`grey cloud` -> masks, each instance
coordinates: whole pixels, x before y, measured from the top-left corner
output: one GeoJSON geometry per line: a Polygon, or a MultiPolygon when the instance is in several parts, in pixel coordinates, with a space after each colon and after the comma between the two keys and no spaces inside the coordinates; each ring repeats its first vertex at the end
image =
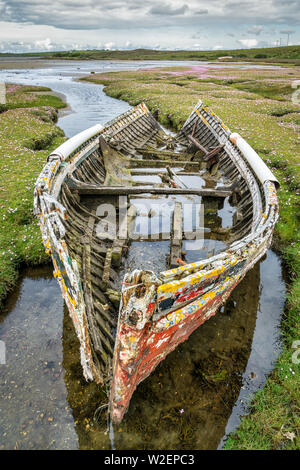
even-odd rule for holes
{"type": "Polygon", "coordinates": [[[184,4],[182,7],[178,8],[172,8],[171,4],[166,4],[162,3],[155,6],[153,6],[149,11],[150,14],[155,15],[169,15],[173,16],[184,15],[187,10],[189,9],[188,5],[184,4]]]}
{"type": "Polygon", "coordinates": [[[253,26],[247,31],[249,34],[260,35],[263,30],[263,28],[264,27],[255,25],[253,26]]]}
{"type": "Polygon", "coordinates": [[[198,15],[203,15],[208,14],[208,10],[206,9],[200,9],[202,10],[198,10],[194,12],[192,13],[198,15]]]}
{"type": "Polygon", "coordinates": [[[285,30],[281,30],[280,33],[283,34],[292,34],[296,32],[294,30],[286,29],[285,30]]]}
{"type": "Polygon", "coordinates": [[[299,13],[299,0],[253,0],[211,0],[209,4],[209,10],[205,8],[206,4],[205,0],[195,0],[183,1],[174,5],[174,1],[148,0],[100,0],[52,0],[50,4],[48,0],[0,0],[0,21],[13,22],[23,24],[27,24],[51,26],[65,30],[120,30],[144,28],[148,30],[159,27],[198,27],[201,15],[205,15],[205,22],[211,29],[233,27],[244,24],[251,34],[259,35],[258,30],[252,31],[251,23],[261,24],[265,30],[266,25],[279,25],[283,28],[292,27],[300,22],[299,13]]]}

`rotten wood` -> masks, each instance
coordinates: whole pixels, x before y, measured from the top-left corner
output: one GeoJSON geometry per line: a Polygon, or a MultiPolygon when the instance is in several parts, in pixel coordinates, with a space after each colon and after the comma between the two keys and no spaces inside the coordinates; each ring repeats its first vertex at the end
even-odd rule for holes
{"type": "Polygon", "coordinates": [[[110,249],[107,249],[105,261],[104,266],[102,281],[103,286],[104,290],[108,285],[110,276],[111,265],[112,259],[112,252],[113,252],[112,248],[108,248],[110,249]]]}
{"type": "Polygon", "coordinates": [[[175,181],[175,184],[177,180],[177,183],[182,188],[188,188],[188,187],[177,174],[177,173],[168,166],[166,166],[166,169],[171,179],[172,177],[175,181]]]}
{"type": "Polygon", "coordinates": [[[165,158],[168,159],[184,159],[182,158],[190,159],[191,155],[191,154],[184,152],[177,153],[173,151],[167,150],[163,150],[147,147],[149,148],[142,148],[138,147],[140,148],[136,148],[137,153],[139,153],[142,155],[149,156],[153,156],[159,159],[165,158]]]}
{"type": "Polygon", "coordinates": [[[182,226],[183,222],[182,207],[181,203],[176,202],[174,208],[173,215],[172,232],[170,244],[170,265],[171,269],[178,266],[178,259],[181,259],[182,255],[182,226]]]}
{"type": "Polygon", "coordinates": [[[219,145],[207,153],[203,158],[204,161],[208,161],[213,158],[218,156],[219,153],[224,149],[224,145],[219,145]]]}
{"type": "Polygon", "coordinates": [[[162,160],[140,159],[132,159],[134,158],[130,159],[130,164],[131,168],[151,168],[164,167],[167,165],[171,167],[184,167],[182,168],[188,167],[192,168],[199,169],[199,163],[197,162],[186,161],[172,160],[162,160]]]}
{"type": "Polygon", "coordinates": [[[203,188],[199,189],[195,188],[156,188],[142,188],[136,187],[114,186],[100,186],[77,182],[69,189],[78,191],[78,194],[83,195],[95,196],[116,195],[147,194],[161,194],[170,195],[168,194],[181,195],[188,194],[202,196],[217,198],[225,198],[231,195],[231,190],[225,189],[215,189],[203,188]]]}
{"type": "Polygon", "coordinates": [[[187,136],[190,141],[200,150],[206,155],[210,152],[202,145],[200,143],[196,138],[191,135],[189,135],[187,136]]]}
{"type": "Polygon", "coordinates": [[[82,265],[83,271],[82,275],[83,281],[83,290],[85,302],[87,319],[89,326],[89,332],[95,352],[103,353],[103,346],[102,346],[98,330],[96,324],[94,314],[94,308],[92,295],[91,282],[91,252],[89,244],[85,244],[83,248],[82,257],[82,265]]]}

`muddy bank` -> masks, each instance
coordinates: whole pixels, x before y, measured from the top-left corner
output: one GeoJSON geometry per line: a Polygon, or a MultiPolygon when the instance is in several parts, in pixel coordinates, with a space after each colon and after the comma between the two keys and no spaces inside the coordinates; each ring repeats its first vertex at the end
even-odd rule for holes
{"type": "Polygon", "coordinates": [[[0,70],[21,69],[35,69],[49,67],[53,61],[39,59],[29,58],[28,59],[22,58],[12,58],[5,57],[1,58],[0,59],[0,70]]]}

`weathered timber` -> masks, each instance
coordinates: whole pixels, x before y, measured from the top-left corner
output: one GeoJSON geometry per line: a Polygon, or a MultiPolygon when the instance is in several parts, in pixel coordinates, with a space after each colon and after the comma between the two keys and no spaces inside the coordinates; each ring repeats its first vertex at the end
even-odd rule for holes
{"type": "Polygon", "coordinates": [[[188,187],[177,174],[177,173],[168,166],[166,166],[167,171],[170,177],[174,179],[181,188],[186,188],[188,187]]]}
{"type": "Polygon", "coordinates": [[[150,171],[146,169],[144,170],[135,169],[131,169],[130,172],[132,176],[154,176],[160,173],[167,173],[167,170],[163,168],[159,168],[156,170],[155,168],[154,171],[150,171]]]}
{"type": "Polygon", "coordinates": [[[182,228],[183,220],[182,211],[182,207],[181,203],[176,202],[174,208],[173,217],[172,232],[170,246],[170,265],[171,269],[178,266],[178,259],[181,259],[182,253],[182,228]]]}
{"type": "Polygon", "coordinates": [[[218,146],[207,153],[203,158],[204,161],[208,161],[213,158],[217,157],[220,152],[224,149],[224,145],[220,145],[218,146]]]}
{"type": "Polygon", "coordinates": [[[89,331],[91,338],[94,350],[99,353],[103,353],[103,348],[101,342],[95,322],[94,312],[94,308],[92,296],[91,285],[91,281],[90,268],[91,270],[90,262],[91,254],[90,245],[86,244],[83,248],[82,258],[83,278],[83,289],[86,308],[87,319],[89,326],[89,331]]]}
{"type": "Polygon", "coordinates": [[[166,159],[185,159],[183,158],[189,159],[191,158],[191,154],[184,152],[177,153],[173,151],[167,150],[162,150],[154,148],[148,148],[136,148],[137,153],[139,153],[142,155],[149,156],[153,156],[159,159],[165,158],[166,159]]]}
{"type": "Polygon", "coordinates": [[[201,144],[200,143],[196,138],[191,135],[189,135],[187,136],[190,141],[200,150],[206,155],[210,152],[201,144]]]}
{"type": "Polygon", "coordinates": [[[107,249],[104,267],[102,280],[103,288],[106,288],[108,284],[110,276],[111,265],[112,257],[112,248],[108,248],[110,249],[107,249]]]}
{"type": "Polygon", "coordinates": [[[171,167],[183,167],[183,168],[187,167],[197,169],[199,169],[199,163],[197,162],[184,161],[174,160],[162,160],[140,159],[135,159],[131,158],[130,161],[130,167],[133,168],[149,168],[164,167],[167,165],[171,167]]]}
{"type": "MultiPolygon", "coordinates": [[[[185,231],[182,232],[182,240],[193,240],[199,233],[201,229],[203,235],[203,239],[208,239],[219,240],[218,235],[222,235],[227,234],[227,229],[222,233],[210,228],[204,227],[197,228],[197,232],[185,231]]],[[[171,239],[171,232],[158,232],[158,233],[146,235],[147,234],[135,234],[129,239],[135,241],[144,242],[163,241],[171,239]]],[[[219,238],[222,239],[224,238],[219,238]]]]}
{"type": "MultiPolygon", "coordinates": [[[[37,182],[34,200],[35,212],[38,216],[46,250],[53,257],[57,278],[80,340],[80,355],[85,379],[110,385],[109,409],[113,422],[120,422],[135,388],[159,363],[162,359],[199,326],[216,312],[237,284],[270,246],[272,234],[278,215],[276,192],[277,181],[256,154],[239,135],[233,133],[212,113],[199,102],[177,136],[168,136],[151,115],[143,103],[104,126],[97,125],[63,144],[50,156],[37,182]],[[169,240],[170,249],[168,263],[173,268],[157,273],[138,260],[132,272],[126,274],[122,283],[120,264],[130,247],[130,241],[169,240]],[[137,209],[132,206],[128,211],[128,199],[143,199],[147,208],[153,200],[163,206],[175,203],[170,234],[160,221],[160,211],[148,210],[148,229],[152,218],[158,217],[153,222],[161,233],[145,235],[135,234],[137,209]],[[199,228],[194,232],[183,231],[183,208],[179,202],[186,194],[203,196],[205,228],[199,228]],[[228,248],[221,253],[209,252],[205,261],[199,254],[199,260],[191,263],[183,258],[182,242],[201,239],[223,240],[228,248]],[[103,204],[112,204],[119,219],[118,232],[99,238],[101,216],[94,213],[103,204]],[[222,226],[222,220],[218,213],[226,197],[232,194],[228,202],[236,207],[232,228],[222,226]],[[153,186],[151,175],[148,182],[132,180],[134,174],[160,174],[162,181],[173,187],[153,186]],[[205,183],[195,184],[196,188],[186,188],[184,174],[202,177],[205,183]],[[220,176],[224,176],[234,184],[221,187],[218,183],[220,176]],[[163,201],[162,194],[175,196],[163,201]],[[120,199],[124,199],[124,215],[120,199]]],[[[139,217],[147,217],[142,209],[139,217]]],[[[193,247],[201,250],[196,242],[193,247]]],[[[193,196],[184,199],[196,200],[193,196]]]]}
{"type": "Polygon", "coordinates": [[[91,185],[83,183],[78,182],[75,187],[76,188],[72,187],[71,190],[76,190],[81,195],[97,196],[114,195],[148,194],[172,194],[176,195],[190,194],[209,197],[220,198],[225,198],[231,195],[231,190],[223,189],[214,189],[204,188],[200,189],[194,188],[147,188],[116,186],[101,186],[91,185]]]}
{"type": "Polygon", "coordinates": [[[176,174],[182,176],[198,176],[202,177],[203,175],[203,171],[195,172],[178,171],[176,174]]]}

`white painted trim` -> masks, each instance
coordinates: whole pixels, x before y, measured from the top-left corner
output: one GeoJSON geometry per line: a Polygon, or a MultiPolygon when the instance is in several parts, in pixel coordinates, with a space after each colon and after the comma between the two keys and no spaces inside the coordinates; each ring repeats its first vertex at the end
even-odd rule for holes
{"type": "Polygon", "coordinates": [[[278,189],[280,185],[277,179],[270,170],[253,148],[237,133],[232,133],[230,136],[230,141],[236,145],[243,155],[245,159],[248,163],[261,183],[263,184],[267,181],[272,181],[278,189]]]}
{"type": "Polygon", "coordinates": [[[49,157],[56,156],[56,155],[60,156],[64,160],[73,152],[84,143],[102,131],[103,127],[100,123],[95,125],[77,134],[69,139],[58,147],[49,157]]]}

